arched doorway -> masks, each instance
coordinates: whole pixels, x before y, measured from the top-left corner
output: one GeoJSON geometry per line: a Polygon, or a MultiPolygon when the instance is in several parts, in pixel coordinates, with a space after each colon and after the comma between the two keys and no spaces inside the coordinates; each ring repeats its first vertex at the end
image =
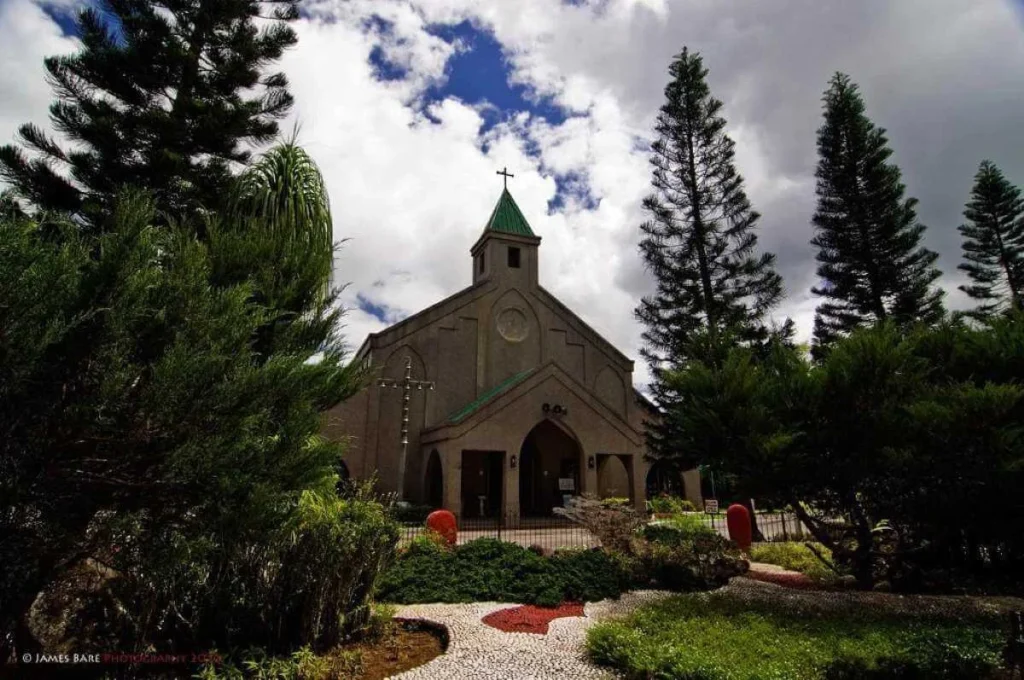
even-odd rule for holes
{"type": "Polygon", "coordinates": [[[597,472],[598,496],[603,499],[613,497],[632,499],[632,490],[630,480],[630,474],[621,456],[615,455],[597,455],[597,472]]]}
{"type": "Polygon", "coordinates": [[[524,440],[519,457],[520,508],[522,516],[550,516],[554,507],[562,507],[567,496],[579,495],[581,488],[581,449],[575,438],[549,420],[545,420],[534,427],[524,440]]]}
{"type": "Polygon", "coordinates": [[[425,477],[425,497],[426,503],[434,509],[443,507],[443,472],[439,454],[436,449],[431,451],[427,461],[425,477]]]}
{"type": "Polygon", "coordinates": [[[656,461],[649,470],[646,479],[646,494],[648,499],[664,494],[678,497],[682,497],[684,492],[681,474],[665,461],[656,461]]]}

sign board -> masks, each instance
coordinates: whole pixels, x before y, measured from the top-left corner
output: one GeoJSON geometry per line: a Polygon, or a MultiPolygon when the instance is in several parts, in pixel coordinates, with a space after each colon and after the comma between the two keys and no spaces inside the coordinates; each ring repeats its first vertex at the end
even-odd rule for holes
{"type": "Polygon", "coordinates": [[[710,514],[714,514],[719,512],[719,502],[715,499],[709,499],[704,501],[705,508],[705,512],[710,514]]]}
{"type": "Polygon", "coordinates": [[[575,489],[574,478],[559,478],[558,483],[558,487],[559,491],[574,491],[575,489]]]}

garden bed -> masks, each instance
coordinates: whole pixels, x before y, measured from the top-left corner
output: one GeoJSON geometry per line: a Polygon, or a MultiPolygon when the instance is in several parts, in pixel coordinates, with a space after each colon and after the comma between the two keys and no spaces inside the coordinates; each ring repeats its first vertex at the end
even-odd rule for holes
{"type": "Polygon", "coordinates": [[[445,652],[448,644],[448,631],[442,626],[428,621],[395,619],[394,629],[375,640],[339,646],[325,657],[329,660],[337,660],[336,669],[340,671],[342,677],[354,680],[381,680],[425,664],[445,652]]]}
{"type": "Polygon", "coordinates": [[[955,597],[900,596],[881,593],[829,593],[792,590],[739,578],[718,591],[677,596],[643,607],[625,619],[598,624],[588,634],[587,649],[594,662],[620,670],[629,678],[686,678],[690,680],[748,680],[769,677],[815,680],[830,678],[869,678],[937,677],[975,680],[995,676],[1008,632],[1008,610],[1024,607],[1021,600],[955,597]]]}

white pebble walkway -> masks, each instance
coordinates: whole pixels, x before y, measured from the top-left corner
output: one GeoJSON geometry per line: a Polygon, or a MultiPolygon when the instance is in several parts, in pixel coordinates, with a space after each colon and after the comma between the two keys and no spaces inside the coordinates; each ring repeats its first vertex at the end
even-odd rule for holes
{"type": "Polygon", "coordinates": [[[623,594],[619,600],[606,600],[584,605],[585,616],[559,618],[551,621],[547,635],[523,633],[506,633],[482,623],[481,619],[492,612],[520,605],[492,603],[411,605],[398,608],[396,616],[400,618],[429,620],[446,626],[449,633],[449,645],[446,653],[419,667],[395,676],[393,680],[507,680],[590,678],[616,678],[614,673],[596,667],[586,661],[584,649],[585,630],[597,620],[629,613],[638,606],[671,595],[661,591],[638,591],[623,594]]]}

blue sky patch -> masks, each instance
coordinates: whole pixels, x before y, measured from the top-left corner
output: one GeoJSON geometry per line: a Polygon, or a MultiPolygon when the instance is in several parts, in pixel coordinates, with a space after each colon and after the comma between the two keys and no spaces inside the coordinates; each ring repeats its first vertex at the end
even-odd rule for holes
{"type": "Polygon", "coordinates": [[[547,97],[531,102],[529,87],[509,84],[510,66],[501,49],[501,45],[490,31],[478,27],[468,20],[455,25],[439,24],[428,27],[430,33],[450,43],[459,42],[464,48],[451,58],[446,66],[446,79],[442,85],[433,87],[425,94],[429,104],[452,96],[472,105],[487,103],[492,104],[483,113],[485,132],[523,110],[543,118],[555,126],[565,120],[567,114],[547,97]]]}
{"type": "Polygon", "coordinates": [[[77,36],[78,32],[76,22],[78,10],[51,3],[43,3],[40,8],[59,26],[64,36],[77,36]]]}
{"type": "Polygon", "coordinates": [[[368,313],[382,323],[388,323],[389,309],[385,306],[373,302],[362,293],[358,293],[356,297],[358,308],[362,311],[368,313]]]}

